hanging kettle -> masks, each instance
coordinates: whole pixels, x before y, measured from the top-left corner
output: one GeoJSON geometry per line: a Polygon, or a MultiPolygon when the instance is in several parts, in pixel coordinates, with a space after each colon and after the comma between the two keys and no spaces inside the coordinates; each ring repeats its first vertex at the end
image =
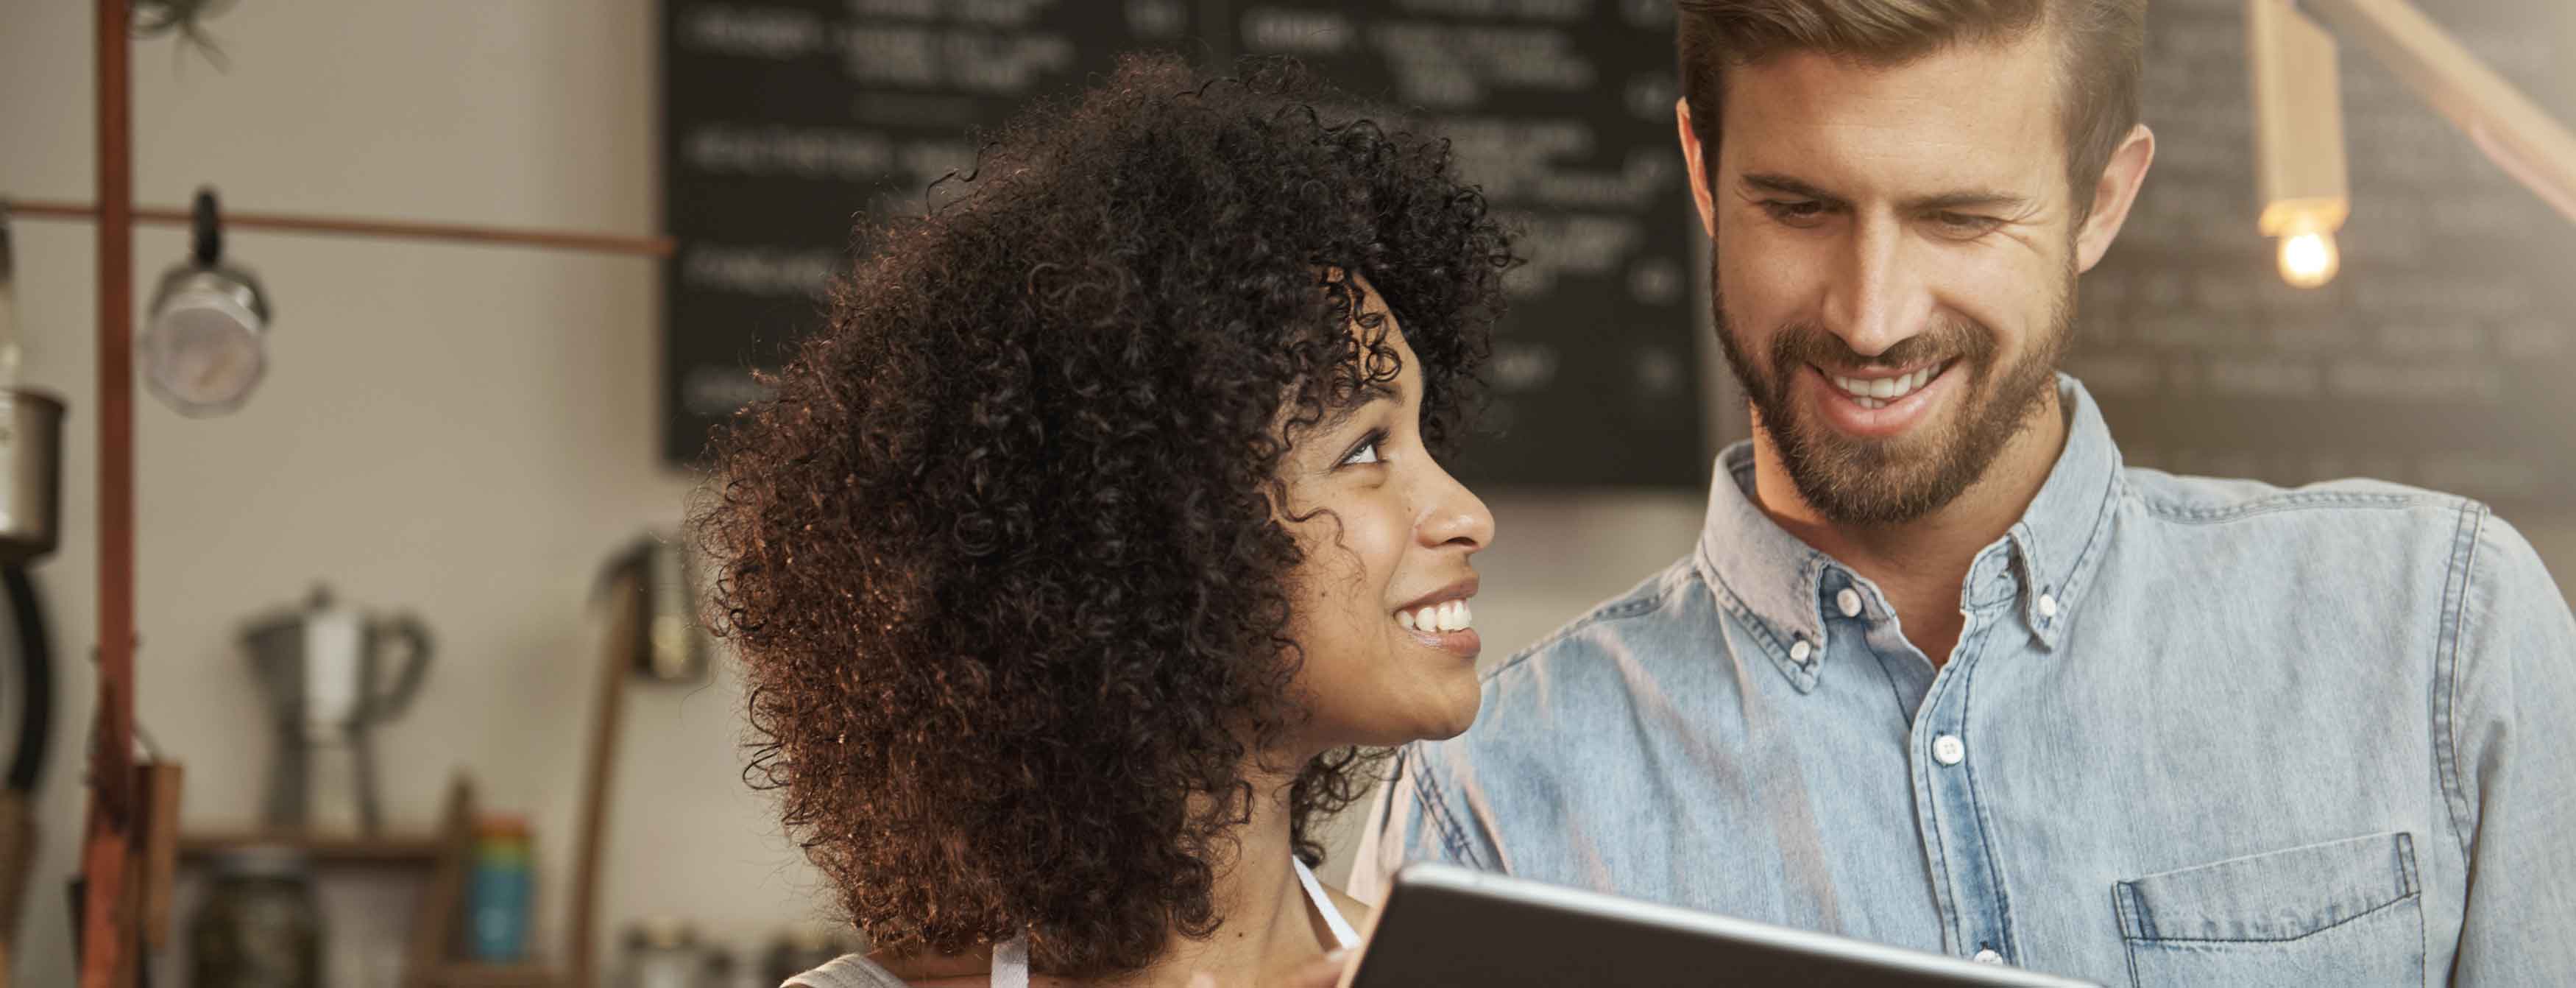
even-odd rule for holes
{"type": "Polygon", "coordinates": [[[710,642],[696,615],[699,596],[695,559],[671,535],[649,531],[612,557],[603,568],[594,597],[605,598],[613,594],[633,594],[635,606],[618,612],[636,624],[625,637],[634,644],[628,662],[633,672],[667,683],[696,682],[708,673],[710,642]]]}
{"type": "Polygon", "coordinates": [[[57,547],[60,491],[61,428],[66,406],[59,398],[17,385],[20,351],[15,321],[14,260],[7,213],[0,207],[0,395],[7,399],[0,406],[0,469],[7,472],[0,480],[0,566],[22,566],[51,553],[57,547]]]}
{"type": "Polygon", "coordinates": [[[232,412],[241,406],[266,373],[265,343],[271,312],[266,295],[249,271],[223,263],[221,231],[214,190],[199,190],[194,203],[191,258],[166,272],[156,292],[136,355],[150,390],[165,403],[189,417],[209,417],[232,412]]]}

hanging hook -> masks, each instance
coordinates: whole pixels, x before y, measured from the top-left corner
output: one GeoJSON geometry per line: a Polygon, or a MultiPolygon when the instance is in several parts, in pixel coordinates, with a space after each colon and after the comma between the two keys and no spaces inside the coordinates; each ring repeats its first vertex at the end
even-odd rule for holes
{"type": "Polygon", "coordinates": [[[222,235],[215,190],[210,186],[202,186],[195,195],[192,212],[192,254],[200,267],[213,267],[220,260],[222,249],[222,235]]]}

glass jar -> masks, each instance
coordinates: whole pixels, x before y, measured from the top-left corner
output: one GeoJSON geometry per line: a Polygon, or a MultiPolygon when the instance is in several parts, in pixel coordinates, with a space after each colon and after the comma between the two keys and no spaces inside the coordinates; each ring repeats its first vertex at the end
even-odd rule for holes
{"type": "Polygon", "coordinates": [[[530,831],[523,817],[495,814],[477,821],[477,836],[467,895],[469,954],[476,960],[491,963],[514,963],[526,960],[532,876],[530,831]]]}
{"type": "Polygon", "coordinates": [[[655,918],[630,927],[626,937],[625,977],[619,984],[628,988],[698,988],[704,965],[704,952],[692,928],[683,921],[667,918],[655,918]]]}
{"type": "Polygon", "coordinates": [[[199,988],[321,988],[322,933],[309,856],[292,848],[262,846],[221,852],[211,857],[212,883],[190,929],[193,966],[191,984],[199,988]]]}
{"type": "Polygon", "coordinates": [[[773,940],[767,956],[764,977],[773,985],[829,962],[849,950],[846,940],[827,929],[810,925],[798,925],[784,930],[773,940]]]}
{"type": "Polygon", "coordinates": [[[729,950],[714,948],[707,952],[700,988],[772,988],[780,982],[764,983],[754,965],[747,962],[738,963],[735,955],[729,950]]]}

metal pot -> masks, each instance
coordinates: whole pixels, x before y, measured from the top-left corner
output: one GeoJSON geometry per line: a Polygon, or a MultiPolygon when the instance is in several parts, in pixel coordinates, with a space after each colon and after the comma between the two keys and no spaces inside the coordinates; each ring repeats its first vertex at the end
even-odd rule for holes
{"type": "Polygon", "coordinates": [[[62,424],[66,406],[57,396],[24,387],[0,389],[9,399],[0,418],[0,500],[0,565],[21,566],[52,553],[58,545],[62,424]]]}

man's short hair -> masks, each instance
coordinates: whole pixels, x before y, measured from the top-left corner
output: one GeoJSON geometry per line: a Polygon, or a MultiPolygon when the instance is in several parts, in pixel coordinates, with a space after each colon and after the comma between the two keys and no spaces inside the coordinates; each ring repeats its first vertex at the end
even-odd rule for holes
{"type": "Polygon", "coordinates": [[[1720,136],[1725,70],[1789,52],[1812,51],[1883,65],[1900,65],[1950,45],[2010,42],[2037,30],[2051,31],[2057,45],[2061,129],[2075,214],[2079,222],[2090,209],[2093,189],[2114,151],[2139,119],[2145,0],[1678,0],[1677,50],[1682,89],[1692,108],[1691,125],[1706,154],[1714,156],[1720,136]]]}

